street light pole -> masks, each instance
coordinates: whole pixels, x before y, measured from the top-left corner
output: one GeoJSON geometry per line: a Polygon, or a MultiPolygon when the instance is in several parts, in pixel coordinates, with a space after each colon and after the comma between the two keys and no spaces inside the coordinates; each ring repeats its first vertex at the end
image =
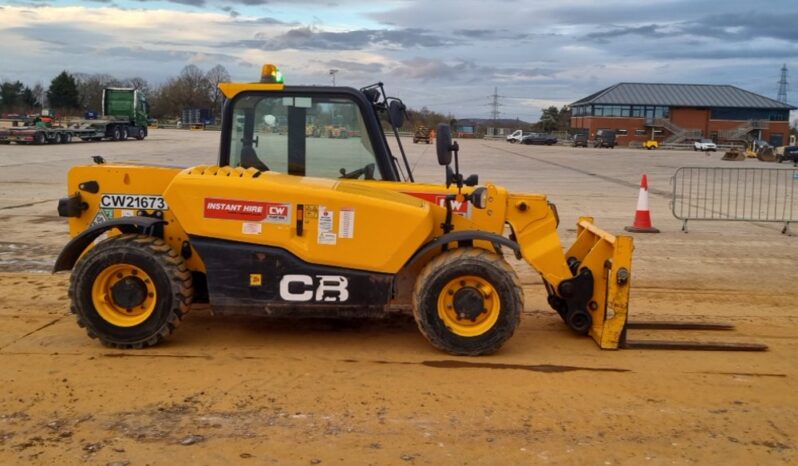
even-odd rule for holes
{"type": "Polygon", "coordinates": [[[331,77],[332,81],[332,85],[335,86],[336,84],[335,76],[338,72],[340,70],[336,69],[331,69],[329,70],[329,74],[331,77]]]}

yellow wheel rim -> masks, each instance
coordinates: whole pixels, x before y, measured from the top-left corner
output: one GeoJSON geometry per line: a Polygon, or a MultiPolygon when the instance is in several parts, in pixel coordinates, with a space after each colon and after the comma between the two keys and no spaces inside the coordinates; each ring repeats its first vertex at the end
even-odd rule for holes
{"type": "Polygon", "coordinates": [[[494,286],[486,280],[477,276],[463,276],[452,280],[445,285],[441,291],[438,301],[438,316],[452,332],[460,336],[473,337],[484,334],[494,326],[498,319],[501,307],[500,298],[494,286]],[[462,302],[465,295],[470,298],[471,304],[467,306],[463,306],[462,302]],[[477,297],[481,298],[481,309],[475,307],[474,302],[477,297]]]}
{"type": "Polygon", "coordinates": [[[119,327],[132,327],[140,324],[147,320],[155,310],[157,299],[157,294],[154,283],[150,276],[139,267],[129,264],[114,264],[102,270],[95,279],[92,289],[92,297],[94,306],[97,312],[106,322],[119,327]],[[132,283],[138,294],[135,305],[125,305],[118,303],[115,299],[115,291],[125,283],[132,283]]]}

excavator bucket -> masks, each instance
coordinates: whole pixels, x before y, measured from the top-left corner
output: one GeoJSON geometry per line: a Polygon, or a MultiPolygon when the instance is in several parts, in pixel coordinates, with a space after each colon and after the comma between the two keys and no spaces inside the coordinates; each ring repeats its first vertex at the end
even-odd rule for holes
{"type": "Polygon", "coordinates": [[[774,151],[772,147],[765,147],[759,150],[758,149],[756,156],[758,160],[765,162],[777,162],[777,156],[774,151]]]}
{"type": "Polygon", "coordinates": [[[742,152],[735,148],[732,148],[724,154],[721,160],[728,161],[745,161],[746,157],[745,153],[742,152]]]}
{"type": "Polygon", "coordinates": [[[579,269],[587,268],[591,271],[594,282],[593,298],[589,301],[588,308],[592,318],[592,324],[588,333],[602,349],[654,349],[720,351],[763,351],[768,349],[766,345],[755,343],[735,343],[710,341],[658,340],[633,340],[628,338],[628,330],[707,331],[723,331],[734,330],[734,326],[726,323],[694,322],[632,321],[628,319],[633,243],[632,237],[623,235],[616,236],[608,233],[595,226],[591,217],[581,217],[577,224],[577,238],[566,254],[568,263],[574,273],[579,269]]]}

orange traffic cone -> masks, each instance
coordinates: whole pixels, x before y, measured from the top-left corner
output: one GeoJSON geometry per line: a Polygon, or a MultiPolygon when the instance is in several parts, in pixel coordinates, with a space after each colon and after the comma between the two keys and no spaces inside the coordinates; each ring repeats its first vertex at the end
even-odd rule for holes
{"type": "Polygon", "coordinates": [[[647,176],[643,173],[641,181],[639,197],[633,225],[625,227],[625,231],[640,233],[659,233],[660,231],[652,226],[651,218],[649,209],[647,176]]]}

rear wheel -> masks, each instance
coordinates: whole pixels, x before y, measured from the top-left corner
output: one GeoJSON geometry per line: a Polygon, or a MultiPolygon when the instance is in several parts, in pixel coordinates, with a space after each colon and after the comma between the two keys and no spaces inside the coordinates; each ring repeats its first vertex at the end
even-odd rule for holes
{"type": "Polygon", "coordinates": [[[34,135],[34,144],[39,145],[46,144],[47,140],[46,135],[42,132],[36,132],[34,135]]]}
{"type": "Polygon", "coordinates": [[[413,297],[413,312],[421,333],[437,348],[455,355],[481,355],[494,353],[511,337],[520,320],[523,304],[520,281],[513,270],[501,256],[484,250],[471,248],[460,248],[446,252],[435,258],[423,269],[417,280],[413,297]]]}
{"type": "Polygon", "coordinates": [[[121,140],[123,141],[128,139],[129,135],[128,129],[126,128],[122,128],[121,140]]]}
{"type": "Polygon", "coordinates": [[[117,126],[114,126],[111,131],[111,136],[114,141],[120,141],[122,138],[122,131],[121,127],[117,126]]]}
{"type": "Polygon", "coordinates": [[[140,348],[155,345],[171,334],[188,311],[193,297],[192,277],[182,258],[162,240],[151,236],[129,234],[110,238],[98,244],[82,257],[72,272],[69,293],[71,301],[71,310],[77,317],[78,324],[86,329],[90,338],[97,338],[105,345],[117,348],[140,348]]]}

